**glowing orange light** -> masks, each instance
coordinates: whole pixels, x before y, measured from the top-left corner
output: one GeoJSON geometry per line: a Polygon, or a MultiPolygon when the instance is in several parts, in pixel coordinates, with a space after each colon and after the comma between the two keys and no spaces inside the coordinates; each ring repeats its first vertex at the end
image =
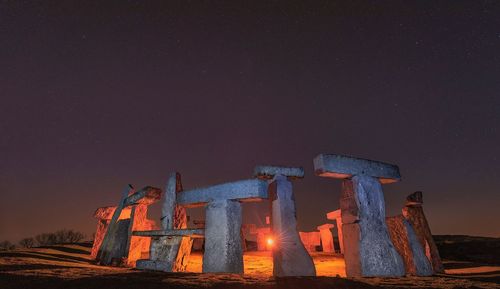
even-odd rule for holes
{"type": "Polygon", "coordinates": [[[274,242],[275,241],[271,238],[268,238],[267,240],[267,244],[270,246],[272,246],[274,242]]]}

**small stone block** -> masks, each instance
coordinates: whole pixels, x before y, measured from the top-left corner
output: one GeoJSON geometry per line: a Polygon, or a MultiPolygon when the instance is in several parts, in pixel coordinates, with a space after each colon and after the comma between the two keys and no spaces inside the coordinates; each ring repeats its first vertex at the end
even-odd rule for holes
{"type": "Polygon", "coordinates": [[[381,183],[391,183],[399,181],[401,177],[398,166],[377,161],[370,160],[335,154],[319,154],[314,160],[314,168],[315,172],[318,176],[343,179],[350,178],[355,175],[364,175],[374,177],[379,179],[381,183]]]}

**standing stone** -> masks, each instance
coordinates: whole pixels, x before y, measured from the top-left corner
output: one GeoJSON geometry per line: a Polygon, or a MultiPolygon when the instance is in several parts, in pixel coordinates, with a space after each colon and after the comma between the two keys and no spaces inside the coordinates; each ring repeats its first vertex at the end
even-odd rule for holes
{"type": "Polygon", "coordinates": [[[424,250],[417,237],[412,227],[406,219],[401,215],[390,217],[386,219],[390,235],[393,243],[396,249],[403,259],[405,266],[406,273],[409,275],[424,276],[429,276],[433,274],[433,271],[429,261],[426,256],[424,250]]]}
{"type": "Polygon", "coordinates": [[[180,193],[177,200],[179,204],[190,208],[206,206],[206,212],[205,247],[203,265],[203,272],[232,273],[243,273],[243,259],[240,233],[242,216],[241,215],[241,206],[240,202],[250,202],[261,201],[268,198],[267,182],[256,179],[244,180],[185,191],[180,193]]]}
{"type": "Polygon", "coordinates": [[[405,206],[402,210],[403,215],[412,226],[420,243],[424,248],[427,257],[432,265],[434,272],[439,273],[444,273],[444,268],[436,245],[433,239],[431,231],[422,207],[423,201],[422,192],[415,192],[407,197],[407,202],[405,206]]]}
{"type": "Polygon", "coordinates": [[[317,228],[320,232],[321,243],[323,251],[323,252],[334,253],[335,251],[332,232],[330,231],[334,228],[334,224],[324,224],[322,225],[317,227],[317,228]]]}
{"type": "MultiPolygon", "coordinates": [[[[116,208],[115,206],[109,206],[107,207],[102,207],[97,209],[94,214],[94,217],[98,219],[98,222],[96,231],[91,252],[91,258],[96,259],[99,250],[108,228],[110,220],[111,220],[116,208]]],[[[118,220],[128,219],[130,218],[131,210],[130,208],[124,208],[119,216],[118,220]]]]}
{"type": "Polygon", "coordinates": [[[346,276],[403,276],[405,272],[403,260],[394,247],[390,238],[385,220],[385,203],[381,183],[391,183],[400,179],[399,170],[397,166],[375,161],[368,160],[338,155],[327,155],[321,154],[314,159],[315,172],[320,176],[343,179],[340,203],[345,264],[346,263],[346,276]]]}
{"type": "MultiPolygon", "coordinates": [[[[341,209],[343,224],[343,228],[344,244],[346,252],[350,249],[359,251],[361,270],[362,276],[403,276],[405,273],[403,260],[394,247],[389,236],[385,220],[385,203],[383,193],[380,182],[375,178],[367,176],[359,175],[353,177],[352,180],[344,180],[344,190],[350,195],[354,195],[353,202],[346,206],[344,211],[343,205],[347,205],[347,199],[344,197],[344,204],[341,203],[341,209]],[[346,224],[345,222],[351,220],[353,223],[346,224]]],[[[346,264],[346,273],[354,269],[346,264]]],[[[352,271],[357,272],[357,268],[352,271]]]]}
{"type": "Polygon", "coordinates": [[[273,263],[274,261],[273,275],[277,277],[292,276],[316,276],[316,271],[312,259],[304,247],[297,231],[297,226],[295,204],[291,182],[284,176],[280,175],[276,175],[269,189],[272,202],[272,212],[271,225],[272,231],[276,239],[273,251],[273,263]]]}
{"type": "MultiPolygon", "coordinates": [[[[170,272],[182,272],[186,270],[193,240],[188,236],[151,236],[150,254],[149,259],[138,260],[135,267],[141,269],[170,272]]],[[[172,173],[167,184],[162,209],[161,223],[164,230],[181,229],[187,228],[187,216],[184,208],[177,205],[177,194],[182,191],[181,177],[179,173],[172,173]]]]}
{"type": "Polygon", "coordinates": [[[241,209],[241,204],[236,200],[217,200],[209,203],[206,208],[205,248],[202,268],[204,273],[217,273],[222,272],[243,274],[243,256],[240,233],[242,220],[241,209]]]}
{"type": "Polygon", "coordinates": [[[332,220],[334,220],[336,223],[337,233],[340,250],[340,254],[344,254],[344,245],[342,229],[342,222],[341,213],[340,209],[338,210],[337,210],[327,213],[327,219],[332,220]]]}

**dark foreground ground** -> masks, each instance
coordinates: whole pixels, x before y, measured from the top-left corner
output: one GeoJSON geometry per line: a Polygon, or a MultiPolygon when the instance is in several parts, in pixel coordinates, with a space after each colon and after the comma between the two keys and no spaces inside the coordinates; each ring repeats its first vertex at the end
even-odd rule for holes
{"type": "Polygon", "coordinates": [[[278,279],[271,277],[272,261],[268,253],[251,252],[245,255],[245,275],[223,274],[201,274],[201,254],[193,254],[188,268],[192,273],[167,273],[145,272],[132,269],[96,266],[89,258],[90,244],[59,246],[0,252],[0,289],[37,288],[100,288],[119,289],[134,288],[286,288],[308,289],[313,288],[500,288],[500,239],[459,236],[435,236],[445,261],[446,274],[430,277],[380,278],[345,278],[343,260],[341,256],[318,253],[313,256],[319,276],[312,278],[282,278],[278,279]]]}

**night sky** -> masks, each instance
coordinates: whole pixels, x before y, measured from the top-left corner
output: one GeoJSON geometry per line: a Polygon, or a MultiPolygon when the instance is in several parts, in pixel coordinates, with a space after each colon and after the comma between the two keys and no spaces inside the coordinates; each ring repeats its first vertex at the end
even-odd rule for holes
{"type": "MultiPolygon", "coordinates": [[[[299,228],[307,231],[327,222],[325,213],[337,209],[341,181],[313,176],[312,159],[319,153],[345,154],[399,164],[403,182],[384,186],[388,215],[399,214],[407,195],[419,189],[424,192],[424,208],[434,234],[464,234],[500,237],[500,1],[336,1],[297,3],[288,1],[202,2],[60,1],[0,1],[0,240],[12,240],[69,227],[91,235],[97,223],[92,214],[97,207],[117,204],[123,187],[130,182],[138,188],[148,185],[163,188],[171,171],[180,171],[185,189],[250,178],[254,167],[260,164],[304,166],[307,177],[294,182],[299,228]]],[[[244,205],[244,222],[262,224],[268,204],[244,205]]],[[[151,213],[151,218],[158,219],[158,203],[151,213]]],[[[203,213],[194,210],[193,218],[203,213]]]]}

